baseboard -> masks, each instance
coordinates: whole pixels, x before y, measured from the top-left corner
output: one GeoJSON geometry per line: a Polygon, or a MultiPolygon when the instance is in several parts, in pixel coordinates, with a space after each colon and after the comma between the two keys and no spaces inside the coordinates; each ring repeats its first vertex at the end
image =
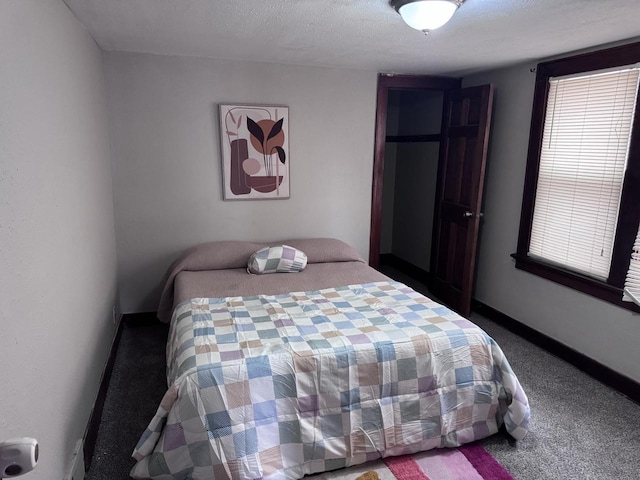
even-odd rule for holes
{"type": "Polygon", "coordinates": [[[76,443],[76,445],[71,456],[70,462],[67,470],[63,477],[63,480],[84,480],[86,473],[85,465],[84,460],[84,456],[83,439],[79,439],[76,443]]]}
{"type": "Polygon", "coordinates": [[[90,415],[84,435],[83,452],[83,456],[85,472],[88,472],[93,454],[95,449],[98,431],[106,398],[109,383],[112,373],[118,347],[122,333],[125,315],[120,320],[111,346],[110,353],[101,378],[100,385],[93,408],[90,415]]]}
{"type": "Polygon", "coordinates": [[[479,301],[474,301],[473,310],[504,327],[510,331],[567,362],[604,384],[618,391],[630,399],[640,404],[640,383],[614,370],[552,338],[479,301]]]}

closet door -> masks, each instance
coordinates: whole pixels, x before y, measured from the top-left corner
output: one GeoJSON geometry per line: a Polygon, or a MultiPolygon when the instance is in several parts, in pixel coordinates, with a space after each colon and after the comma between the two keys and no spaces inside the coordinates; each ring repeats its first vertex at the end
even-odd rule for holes
{"type": "Polygon", "coordinates": [[[480,223],[486,159],[491,117],[493,93],[493,85],[485,85],[446,92],[440,152],[431,263],[432,285],[433,292],[438,298],[465,317],[469,316],[475,268],[478,236],[480,223]]]}

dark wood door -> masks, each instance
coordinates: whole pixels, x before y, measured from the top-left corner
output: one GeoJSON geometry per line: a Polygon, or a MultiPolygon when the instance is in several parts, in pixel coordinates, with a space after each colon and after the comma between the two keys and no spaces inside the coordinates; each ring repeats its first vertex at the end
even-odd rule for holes
{"type": "Polygon", "coordinates": [[[438,180],[431,260],[432,289],[435,296],[465,317],[469,316],[475,268],[478,237],[480,223],[486,159],[491,117],[493,93],[493,85],[485,85],[446,92],[443,115],[438,180]]]}

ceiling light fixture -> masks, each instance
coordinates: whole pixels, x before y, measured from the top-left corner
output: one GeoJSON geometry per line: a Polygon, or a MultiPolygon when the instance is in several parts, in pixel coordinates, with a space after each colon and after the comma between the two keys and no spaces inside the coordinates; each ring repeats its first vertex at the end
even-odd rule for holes
{"type": "Polygon", "coordinates": [[[463,2],[465,0],[392,0],[391,4],[395,10],[399,13],[407,25],[415,29],[420,30],[427,34],[432,30],[439,28],[448,22],[463,2]]]}

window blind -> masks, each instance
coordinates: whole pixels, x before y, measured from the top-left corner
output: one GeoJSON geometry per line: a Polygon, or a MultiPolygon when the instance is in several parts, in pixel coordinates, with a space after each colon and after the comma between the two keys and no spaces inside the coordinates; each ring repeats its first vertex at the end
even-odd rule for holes
{"type": "Polygon", "coordinates": [[[640,226],[638,232],[631,255],[631,260],[625,283],[623,301],[632,301],[639,305],[640,305],[640,226]]]}
{"type": "Polygon", "coordinates": [[[578,76],[557,77],[550,79],[549,92],[540,159],[539,172],[529,250],[529,254],[600,279],[608,278],[615,233],[621,192],[629,146],[638,88],[639,68],[634,66],[615,71],[593,72],[578,76]]]}

